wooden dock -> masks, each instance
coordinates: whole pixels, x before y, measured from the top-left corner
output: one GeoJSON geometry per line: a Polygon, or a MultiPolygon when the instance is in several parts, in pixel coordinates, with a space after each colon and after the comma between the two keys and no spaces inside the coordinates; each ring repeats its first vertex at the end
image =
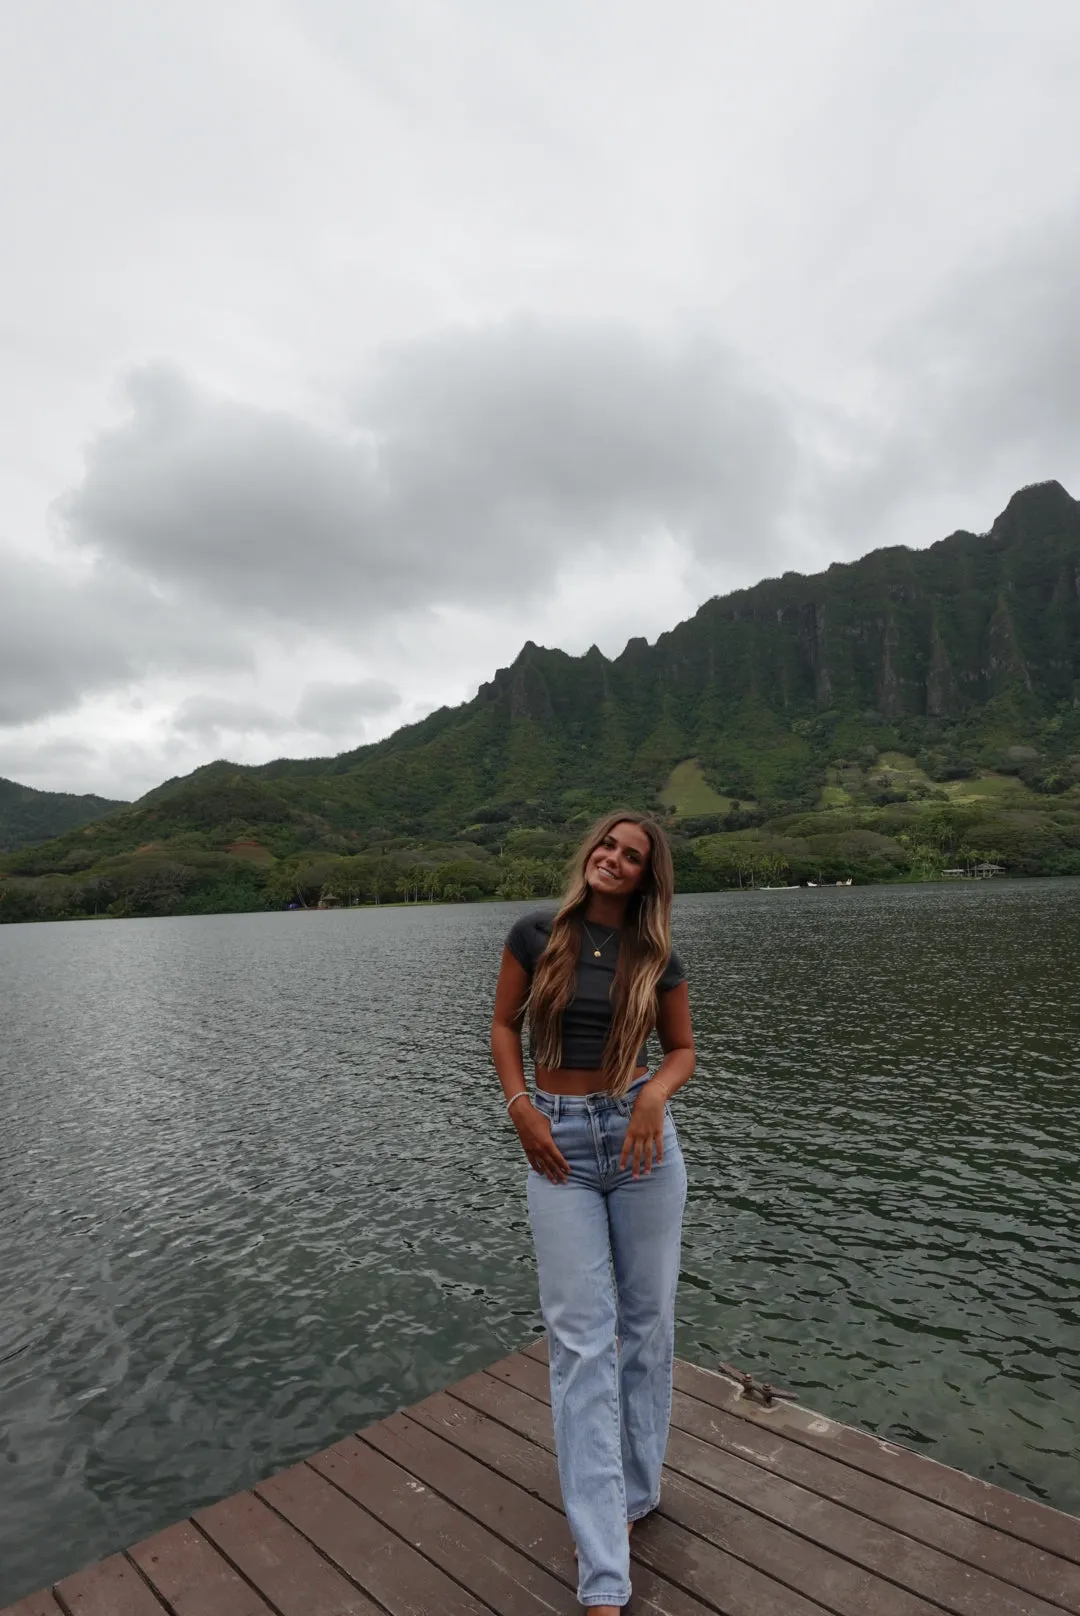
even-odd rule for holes
{"type": "MultiPolygon", "coordinates": [[[[337,1443],[323,1452],[7,1609],[7,1616],[386,1616],[535,1616],[577,1612],[575,1568],[556,1475],[543,1343],[537,1344],[337,1443]]],[[[660,1616],[1038,1616],[1080,1615],[1080,1520],[986,1484],[919,1455],[792,1405],[759,1406],[729,1379],[680,1362],[661,1507],[634,1531],[631,1611],[660,1616]]]]}

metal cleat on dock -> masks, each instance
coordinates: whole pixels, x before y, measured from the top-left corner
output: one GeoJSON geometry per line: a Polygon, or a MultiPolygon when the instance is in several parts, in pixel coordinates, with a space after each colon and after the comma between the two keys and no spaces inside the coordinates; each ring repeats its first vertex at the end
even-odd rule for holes
{"type": "Polygon", "coordinates": [[[751,1400],[758,1402],[765,1407],[772,1407],[775,1399],[795,1401],[796,1393],[780,1389],[767,1382],[758,1383],[752,1375],[726,1363],[720,1363],[719,1368],[720,1372],[737,1382],[746,1396],[751,1400]]]}

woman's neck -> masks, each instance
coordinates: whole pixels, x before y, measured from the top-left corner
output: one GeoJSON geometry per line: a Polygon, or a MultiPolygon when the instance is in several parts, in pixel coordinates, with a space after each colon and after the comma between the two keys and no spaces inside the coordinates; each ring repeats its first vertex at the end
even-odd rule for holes
{"type": "Polygon", "coordinates": [[[613,929],[620,929],[624,922],[627,906],[626,900],[594,892],[591,893],[583,913],[584,920],[613,929]]]}

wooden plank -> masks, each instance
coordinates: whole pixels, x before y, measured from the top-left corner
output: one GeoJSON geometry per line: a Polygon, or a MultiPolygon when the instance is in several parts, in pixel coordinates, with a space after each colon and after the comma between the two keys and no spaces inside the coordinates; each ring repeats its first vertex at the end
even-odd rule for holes
{"type": "Polygon", "coordinates": [[[518,1353],[510,1356],[519,1355],[529,1357],[547,1366],[549,1362],[549,1354],[548,1341],[546,1335],[535,1338],[527,1345],[520,1349],[518,1353]]]}
{"type": "MultiPolygon", "coordinates": [[[[495,1512],[485,1513],[483,1525],[401,1467],[358,1438],[349,1438],[309,1460],[309,1464],[458,1581],[465,1584],[500,1616],[536,1616],[541,1611],[573,1616],[579,1609],[572,1591],[490,1531],[486,1524],[495,1512]]],[[[504,1484],[492,1474],[492,1490],[504,1491],[504,1484]]],[[[454,1477],[448,1478],[455,1495],[454,1477]]]]}
{"type": "Polygon", "coordinates": [[[121,1554],[116,1554],[53,1585],[58,1601],[71,1616],[161,1616],[165,1608],[152,1592],[134,1566],[121,1554]]]}
{"type": "MultiPolygon", "coordinates": [[[[654,1597],[665,1610],[672,1595],[644,1580],[648,1570],[726,1616],[819,1616],[826,1608],[781,1579],[775,1579],[671,1522],[652,1517],[636,1527],[632,1539],[634,1600],[643,1603],[654,1597]]],[[[482,1416],[477,1410],[444,1393],[431,1397],[409,1410],[409,1421],[414,1421],[497,1470],[508,1481],[535,1494],[555,1511],[560,1510],[561,1498],[554,1456],[507,1426],[482,1416]]],[[[487,1381],[495,1394],[521,1398],[522,1394],[484,1375],[470,1377],[470,1381],[487,1381]]],[[[560,1539],[568,1545],[565,1522],[559,1517],[560,1539]]],[[[415,1461],[410,1459],[407,1466],[417,1474],[415,1461]]],[[[875,1608],[868,1604],[859,1615],[875,1608]]]]}
{"type": "MultiPolygon", "coordinates": [[[[667,1465],[741,1506],[878,1576],[962,1616],[985,1616],[992,1611],[1008,1616],[1057,1616],[1050,1604],[982,1571],[959,1565],[949,1550],[944,1553],[766,1471],[729,1452],[710,1456],[709,1445],[681,1430],[673,1429],[667,1452],[667,1465]]],[[[525,1392],[539,1402],[549,1388],[547,1369],[534,1353],[512,1356],[491,1367],[489,1376],[525,1392]]],[[[896,1595],[876,1593],[884,1616],[886,1599],[896,1606],[896,1595]]],[[[821,1599],[824,1589],[808,1582],[801,1585],[821,1599]]],[[[776,1549],[791,1553],[791,1545],[777,1539],[776,1549]]],[[[695,1524],[702,1520],[700,1509],[694,1508],[695,1524]]],[[[666,1494],[660,1510],[670,1513],[666,1494]]]]}
{"type": "Polygon", "coordinates": [[[838,1616],[863,1616],[872,1611],[875,1616],[940,1616],[939,1608],[910,1591],[847,1561],[830,1550],[782,1528],[765,1529],[759,1516],[729,1500],[722,1500],[688,1477],[666,1472],[659,1514],[698,1536],[727,1550],[763,1573],[789,1582],[838,1616]]]}
{"type": "MultiPolygon", "coordinates": [[[[551,1456],[535,1449],[537,1466],[528,1470],[529,1481],[524,1488],[512,1477],[498,1474],[485,1460],[482,1441],[453,1444],[445,1439],[441,1416],[449,1399],[442,1392],[402,1414],[393,1416],[363,1431],[363,1441],[422,1483],[454,1501],[458,1507],[562,1581],[576,1586],[573,1546],[561,1507],[557,1476],[551,1456]]],[[[461,1416],[479,1426],[488,1422],[464,1409],[461,1416]]]]}
{"type": "Polygon", "coordinates": [[[698,1438],[880,1523],[1080,1616],[1080,1567],[1044,1552],[967,1516],[845,1465],[835,1459],[676,1391],[673,1401],[673,1426],[698,1438]]]}
{"type": "MultiPolygon", "coordinates": [[[[679,1486],[680,1476],[667,1469],[659,1513],[732,1554],[765,1575],[793,1586],[829,1609],[853,1616],[872,1610],[876,1616],[923,1616],[934,1607],[907,1589],[893,1587],[871,1567],[854,1565],[814,1541],[808,1541],[801,1526],[791,1530],[780,1524],[765,1526],[759,1514],[739,1501],[718,1496],[690,1477],[691,1487],[679,1486]]],[[[535,1441],[552,1444],[549,1413],[537,1401],[508,1382],[485,1372],[455,1386],[453,1392],[514,1430],[531,1427],[535,1441]]],[[[811,1511],[815,1502],[811,1494],[807,1496],[811,1511]]]]}
{"type": "Polygon", "coordinates": [[[23,1598],[0,1612],[0,1616],[64,1616],[62,1609],[50,1590],[46,1589],[23,1598]]]}
{"type": "MultiPolygon", "coordinates": [[[[705,1405],[740,1421],[743,1431],[767,1430],[771,1441],[787,1439],[787,1453],[809,1451],[833,1462],[837,1500],[913,1538],[1028,1592],[1073,1612],[1080,1608],[1080,1580],[1071,1567],[1080,1562],[1080,1522],[1035,1502],[1018,1498],[907,1450],[897,1450],[853,1429],[782,1404],[770,1412],[746,1401],[732,1382],[680,1362],[676,1364],[676,1387],[688,1379],[711,1396],[705,1405]],[[862,1456],[872,1452],[886,1460],[877,1473],[850,1466],[847,1452],[854,1446],[862,1456]],[[801,1442],[802,1425],[790,1426],[793,1415],[803,1416],[812,1443],[801,1442]],[[913,1480],[920,1484],[913,1495],[907,1484],[913,1480]],[[845,1469],[850,1479],[842,1484],[838,1478],[845,1469]],[[1058,1550],[1069,1549],[1065,1565],[1058,1550]],[[982,1503],[981,1514],[972,1512],[977,1501],[982,1503]],[[929,1512],[935,1508],[944,1512],[936,1518],[929,1512]]],[[[542,1401],[548,1394],[546,1352],[536,1343],[523,1354],[514,1355],[491,1367],[490,1374],[542,1401]]],[[[683,1410],[683,1428],[696,1432],[695,1414],[704,1399],[697,1398],[683,1410]]],[[[925,1587],[925,1561],[912,1560],[920,1578],[910,1585],[925,1587]]],[[[1015,1597],[1002,1590],[998,1594],[1003,1612],[1013,1608],[1015,1597]]],[[[824,1473],[818,1469],[811,1483],[808,1471],[804,1486],[823,1481],[824,1473]]],[[[947,1608],[960,1610],[939,1591],[936,1595],[947,1608]]],[[[813,1488],[832,1498],[828,1486],[813,1488]]],[[[677,1390],[674,1417],[679,1424],[677,1390]]]]}
{"type": "Polygon", "coordinates": [[[241,1493],[197,1512],[193,1521],[282,1616],[380,1616],[375,1605],[328,1563],[304,1537],[252,1493],[241,1493]]]}
{"type": "Polygon", "coordinates": [[[465,1402],[469,1406],[552,1453],[556,1450],[550,1408],[505,1382],[481,1372],[457,1383],[444,1395],[465,1402]]]}
{"type": "Polygon", "coordinates": [[[278,1474],[254,1490],[392,1616],[423,1616],[432,1611],[450,1616],[491,1616],[476,1598],[307,1464],[299,1464],[278,1474]]]}
{"type": "Polygon", "coordinates": [[[182,1521],[136,1544],[127,1553],[176,1616],[267,1616],[272,1608],[227,1562],[201,1532],[189,1521],[182,1521]]]}
{"type": "MultiPolygon", "coordinates": [[[[768,1410],[744,1397],[740,1388],[726,1377],[676,1359],[674,1376],[677,1389],[751,1424],[834,1458],[839,1462],[968,1517],[1052,1555],[1080,1564],[1080,1520],[1037,1501],[1031,1500],[942,1464],[933,1458],[797,1405],[780,1402],[768,1410]]],[[[517,1355],[547,1365],[548,1360],[546,1339],[538,1339],[517,1355]]],[[[516,1374],[511,1357],[491,1369],[513,1380],[516,1374]]],[[[532,1395],[541,1395],[541,1382],[535,1377],[527,1383],[532,1395]]]]}
{"type": "MultiPolygon", "coordinates": [[[[837,1569],[833,1576],[848,1585],[850,1568],[860,1569],[895,1587],[862,1604],[863,1610],[930,1610],[931,1606],[967,1616],[1062,1616],[1054,1606],[889,1529],[741,1461],[675,1429],[668,1444],[668,1464],[679,1477],[707,1488],[704,1504],[696,1491],[686,1495],[667,1479],[660,1509],[704,1536],[730,1542],[734,1520],[725,1515],[727,1503],[756,1521],[758,1536],[764,1521],[771,1555],[793,1553],[808,1562],[823,1554],[837,1569]]],[[[804,1581],[805,1588],[816,1593],[815,1585],[804,1581]]]]}
{"type": "Polygon", "coordinates": [[[781,1403],[768,1411],[742,1397],[740,1389],[727,1379],[677,1359],[674,1379],[677,1389],[767,1430],[776,1432],[854,1467],[975,1519],[1051,1553],[1080,1564],[1080,1520],[960,1472],[923,1455],[795,1405],[781,1403]]]}
{"type": "MultiPolygon", "coordinates": [[[[364,1436],[378,1442],[380,1452],[395,1455],[400,1465],[434,1488],[452,1487],[463,1508],[483,1507],[494,1480],[505,1502],[498,1528],[519,1551],[547,1569],[564,1584],[568,1610],[579,1610],[576,1599],[577,1572],[565,1519],[559,1506],[539,1499],[501,1477],[493,1476],[486,1466],[405,1416],[397,1416],[365,1431],[364,1436]]],[[[638,1608],[655,1616],[712,1616],[716,1605],[701,1603],[644,1568],[633,1567],[633,1600],[638,1608]]],[[[538,1453],[548,1470],[545,1491],[558,1501],[558,1483],[550,1456],[538,1453]]],[[[460,1410],[464,1418],[470,1411],[460,1410]]]]}
{"type": "MultiPolygon", "coordinates": [[[[638,1564],[650,1567],[705,1601],[724,1616],[827,1616],[836,1616],[832,1609],[819,1603],[808,1594],[776,1580],[657,1513],[639,1524],[633,1533],[635,1589],[638,1564]]],[[[861,1616],[870,1616],[871,1606],[861,1616]]]]}
{"type": "Polygon", "coordinates": [[[550,1379],[547,1365],[528,1355],[517,1353],[492,1365],[483,1372],[514,1386],[546,1404],[550,1405],[550,1379]]]}

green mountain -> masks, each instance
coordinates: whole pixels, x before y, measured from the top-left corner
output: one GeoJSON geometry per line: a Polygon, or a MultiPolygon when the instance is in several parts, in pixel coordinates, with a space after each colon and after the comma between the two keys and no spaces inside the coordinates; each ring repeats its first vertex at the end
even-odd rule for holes
{"type": "Polygon", "coordinates": [[[921,552],[893,546],[810,577],[792,572],[709,602],[653,645],[635,639],[612,661],[594,647],[581,658],[529,644],[471,700],[335,759],[279,760],[254,768],[219,762],[164,784],[130,807],[7,861],[0,912],[15,916],[51,897],[54,912],[113,912],[167,912],[178,907],[242,907],[334,897],[528,895],[556,884],[558,863],[589,817],[615,801],[654,808],[668,815],[683,887],[720,886],[765,878],[878,879],[930,875],[956,861],[1001,863],[1013,873],[1080,872],[1080,507],[1056,481],[1021,489],[985,536],[960,531],[921,552]]]}
{"type": "Polygon", "coordinates": [[[126,804],[96,796],[40,791],[0,777],[0,851],[10,850],[57,836],[126,806],[126,804]]]}
{"type": "MultiPolygon", "coordinates": [[[[467,706],[439,713],[375,746],[344,755],[320,770],[355,780],[370,828],[385,822],[420,833],[452,833],[470,822],[478,808],[506,807],[516,818],[529,803],[560,819],[623,795],[651,799],[682,760],[694,757],[719,796],[756,799],[772,809],[812,805],[831,767],[841,767],[863,748],[915,747],[932,777],[967,765],[1010,766],[1016,746],[1035,750],[1030,776],[1056,768],[1080,740],[1075,718],[1080,686],[1080,506],[1055,482],[1018,493],[986,537],[960,532],[922,552],[890,547],[809,578],[792,573],[708,603],[652,646],[635,639],[611,662],[594,647],[581,659],[527,643],[512,667],[500,671],[467,706]]],[[[261,777],[279,784],[296,779],[296,764],[268,764],[261,777]]]]}

